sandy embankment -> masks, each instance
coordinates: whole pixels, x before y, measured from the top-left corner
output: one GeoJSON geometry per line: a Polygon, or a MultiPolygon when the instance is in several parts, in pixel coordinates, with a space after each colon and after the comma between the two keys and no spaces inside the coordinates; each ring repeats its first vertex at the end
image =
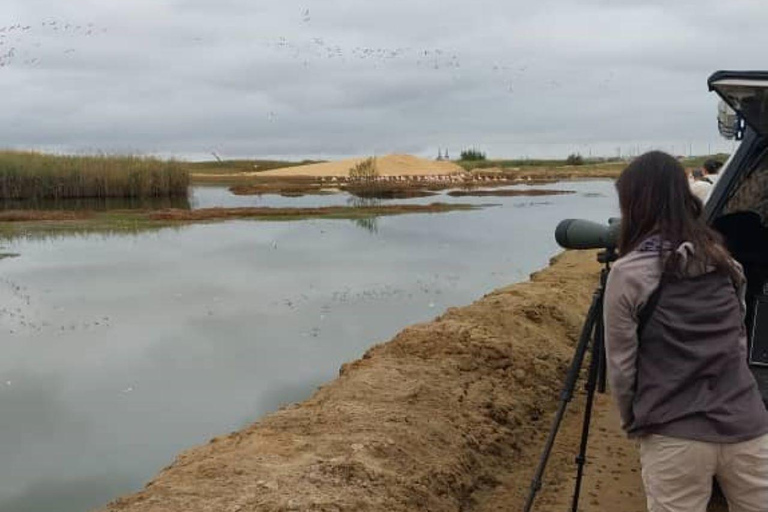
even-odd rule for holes
{"type": "MultiPolygon", "coordinates": [[[[376,157],[376,170],[380,176],[418,176],[464,174],[466,171],[456,164],[449,161],[437,161],[421,158],[411,155],[395,155],[376,157]]],[[[296,177],[300,176],[311,177],[348,177],[350,169],[367,158],[353,158],[337,161],[284,168],[257,173],[259,177],[296,177]]]]}
{"type": "MultiPolygon", "coordinates": [[[[532,280],[495,291],[468,307],[450,309],[434,321],[406,328],[391,341],[371,348],[362,359],[342,366],[339,376],[301,404],[286,407],[239,432],[217,438],[183,454],[137,494],[116,500],[104,511],[223,512],[308,510],[317,511],[520,511],[557,401],[557,395],[597,279],[598,266],[592,253],[565,253],[554,265],[532,276],[532,280]]],[[[601,397],[593,427],[594,461],[588,466],[583,511],[643,511],[635,448],[622,437],[605,398],[601,397]]],[[[580,423],[578,400],[567,415],[536,511],[563,510],[568,498],[580,423]]]]}

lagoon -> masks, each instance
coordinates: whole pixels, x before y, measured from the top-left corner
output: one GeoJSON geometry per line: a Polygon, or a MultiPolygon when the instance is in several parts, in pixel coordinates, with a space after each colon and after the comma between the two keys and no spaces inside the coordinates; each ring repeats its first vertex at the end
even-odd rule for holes
{"type": "MultiPolygon", "coordinates": [[[[244,426],[284,404],[306,398],[320,384],[335,377],[341,364],[361,356],[369,346],[389,339],[408,324],[430,320],[450,306],[463,306],[496,288],[522,280],[560,251],[553,239],[554,228],[562,218],[579,217],[603,222],[618,212],[611,181],[579,181],[540,186],[577,192],[561,196],[480,198],[437,196],[390,203],[460,202],[498,205],[475,211],[408,215],[361,220],[239,221],[186,226],[140,234],[60,236],[2,241],[0,252],[19,255],[0,260],[0,444],[0,512],[46,510],[81,512],[138,489],[182,450],[244,426]]],[[[193,207],[230,206],[309,206],[346,204],[350,196],[233,196],[221,187],[194,188],[190,201],[193,207]]]]}

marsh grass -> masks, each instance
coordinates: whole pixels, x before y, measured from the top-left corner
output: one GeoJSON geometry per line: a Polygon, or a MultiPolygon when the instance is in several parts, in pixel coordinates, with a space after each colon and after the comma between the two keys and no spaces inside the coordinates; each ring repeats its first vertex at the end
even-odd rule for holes
{"type": "Polygon", "coordinates": [[[83,198],[138,198],[186,196],[189,184],[189,172],[178,162],[146,157],[122,156],[56,156],[32,152],[0,151],[0,200],[33,200],[83,198]]]}

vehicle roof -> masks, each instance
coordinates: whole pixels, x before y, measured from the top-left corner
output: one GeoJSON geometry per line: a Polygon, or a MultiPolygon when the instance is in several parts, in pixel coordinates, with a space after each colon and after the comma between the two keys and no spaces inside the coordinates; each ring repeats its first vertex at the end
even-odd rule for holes
{"type": "Polygon", "coordinates": [[[707,83],[710,91],[714,90],[713,83],[723,80],[730,79],[763,80],[768,80],[768,71],[759,71],[755,70],[749,71],[721,70],[712,74],[708,79],[707,83]]]}

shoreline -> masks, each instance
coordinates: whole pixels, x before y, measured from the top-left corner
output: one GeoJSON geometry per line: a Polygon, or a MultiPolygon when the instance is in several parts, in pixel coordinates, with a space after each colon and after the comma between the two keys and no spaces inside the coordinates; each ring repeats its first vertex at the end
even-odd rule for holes
{"type": "Polygon", "coordinates": [[[329,219],[354,220],[385,216],[416,214],[434,214],[458,211],[473,211],[492,206],[492,204],[476,205],[461,203],[442,203],[436,202],[424,205],[400,204],[364,206],[341,206],[284,208],[276,207],[205,208],[194,210],[174,209],[170,208],[154,210],[110,210],[104,211],[82,210],[78,211],[46,210],[10,210],[0,212],[0,239],[22,236],[75,233],[135,233],[183,226],[198,223],[222,222],[232,220],[273,221],[289,221],[309,219],[329,219]]]}
{"type": "MultiPolygon", "coordinates": [[[[361,359],[342,365],[338,378],[324,385],[309,400],[282,408],[239,431],[212,439],[208,444],[185,451],[140,492],[114,500],[102,511],[169,512],[216,510],[248,511],[307,510],[456,511],[520,510],[558,398],[560,386],[600,270],[592,252],[567,252],[553,259],[550,266],[532,275],[531,280],[495,290],[467,307],[451,308],[432,321],[406,328],[388,342],[370,348],[361,359]]],[[[573,456],[559,447],[552,458],[536,510],[551,510],[565,494],[573,456]]],[[[566,417],[566,434],[581,426],[575,414],[566,417]]]]}
{"type": "Polygon", "coordinates": [[[372,189],[380,189],[388,198],[392,194],[427,193],[455,189],[471,190],[477,188],[551,184],[559,182],[617,178],[623,167],[609,166],[580,166],[576,167],[546,168],[478,168],[458,174],[448,175],[388,175],[377,177],[369,183],[362,183],[343,176],[266,175],[239,173],[211,175],[191,173],[191,185],[196,186],[217,185],[230,187],[230,191],[237,195],[283,194],[291,196],[328,194],[330,189],[354,193],[359,190],[372,189]]]}

